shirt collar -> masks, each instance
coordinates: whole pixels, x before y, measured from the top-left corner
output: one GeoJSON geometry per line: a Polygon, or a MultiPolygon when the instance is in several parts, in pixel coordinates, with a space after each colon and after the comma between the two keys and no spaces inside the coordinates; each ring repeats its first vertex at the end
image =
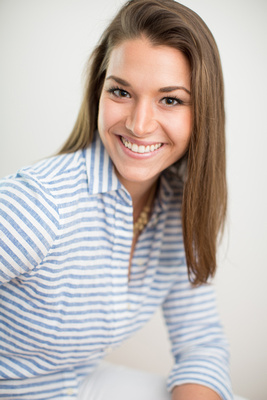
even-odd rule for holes
{"type": "MultiPolygon", "coordinates": [[[[180,187],[181,188],[181,181],[177,172],[177,169],[172,166],[162,172],[160,179],[159,186],[158,195],[155,202],[155,209],[156,213],[164,211],[168,209],[175,196],[177,195],[177,188],[180,187]]],[[[181,195],[181,190],[180,191],[178,188],[178,193],[179,191],[181,195]]]]}
{"type": "Polygon", "coordinates": [[[87,172],[89,183],[89,194],[95,194],[102,193],[119,190],[123,187],[116,175],[114,166],[102,142],[98,132],[96,131],[94,134],[94,138],[91,144],[86,150],[86,162],[87,172]]]}

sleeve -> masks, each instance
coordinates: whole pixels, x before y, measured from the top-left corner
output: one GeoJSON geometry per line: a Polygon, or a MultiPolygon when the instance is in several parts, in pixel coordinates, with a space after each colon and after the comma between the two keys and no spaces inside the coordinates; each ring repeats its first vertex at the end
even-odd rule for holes
{"type": "Polygon", "coordinates": [[[35,178],[22,172],[14,177],[9,177],[0,181],[0,284],[5,283],[12,279],[30,271],[40,264],[47,254],[58,232],[59,223],[58,210],[52,197],[38,179],[35,178]]]}
{"type": "Polygon", "coordinates": [[[187,277],[187,270],[184,266],[184,273],[180,275],[180,280],[175,283],[170,292],[163,305],[163,312],[172,346],[172,351],[175,362],[172,370],[169,376],[167,384],[169,392],[176,386],[188,383],[193,383],[202,385],[211,388],[220,395],[223,400],[232,400],[233,398],[229,373],[229,359],[228,344],[225,338],[219,318],[217,308],[214,288],[211,284],[207,284],[197,287],[192,287],[187,277]]]}

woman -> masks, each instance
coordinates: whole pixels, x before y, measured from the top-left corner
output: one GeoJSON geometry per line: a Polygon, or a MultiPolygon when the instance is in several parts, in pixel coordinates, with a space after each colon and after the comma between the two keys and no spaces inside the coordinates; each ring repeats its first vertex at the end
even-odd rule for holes
{"type": "MultiPolygon", "coordinates": [[[[1,182],[1,362],[0,397],[25,399],[112,398],[108,382],[97,365],[107,350],[117,346],[145,323],[158,307],[162,306],[171,341],[175,363],[168,380],[168,388],[172,399],[232,399],[228,368],[228,350],[216,309],[213,288],[206,282],[216,272],[216,238],[224,223],[226,204],[223,79],[218,51],[211,33],[197,14],[172,0],[131,0],[123,7],[105,31],[90,60],[85,95],[75,127],[59,155],[22,170],[1,182]],[[99,376],[101,388],[95,384],[99,376]]],[[[134,394],[122,392],[121,397],[156,398],[153,392],[146,392],[142,386],[134,394]]],[[[160,398],[170,398],[166,391],[160,398]]]]}

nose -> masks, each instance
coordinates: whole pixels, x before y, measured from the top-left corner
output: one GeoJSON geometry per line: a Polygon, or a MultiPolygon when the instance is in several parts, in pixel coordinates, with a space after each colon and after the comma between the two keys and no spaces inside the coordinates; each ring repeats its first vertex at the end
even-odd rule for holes
{"type": "Polygon", "coordinates": [[[133,104],[126,119],[126,124],[125,122],[126,127],[133,135],[138,136],[143,136],[148,135],[154,132],[157,127],[158,123],[156,119],[155,113],[153,109],[153,105],[147,100],[143,100],[137,102],[133,104]]]}

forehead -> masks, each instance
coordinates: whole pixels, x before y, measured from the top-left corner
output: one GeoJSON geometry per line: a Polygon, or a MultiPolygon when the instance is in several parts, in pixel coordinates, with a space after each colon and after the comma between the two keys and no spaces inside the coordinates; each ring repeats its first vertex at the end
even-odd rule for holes
{"type": "Polygon", "coordinates": [[[162,86],[173,84],[182,84],[190,87],[190,67],[189,62],[185,55],[180,51],[172,47],[163,45],[158,46],[154,45],[146,38],[140,38],[138,39],[126,40],[113,49],[110,55],[107,71],[107,76],[111,74],[126,80],[133,80],[135,84],[137,79],[141,84],[147,84],[148,81],[153,81],[155,85],[158,84],[162,86]]]}

